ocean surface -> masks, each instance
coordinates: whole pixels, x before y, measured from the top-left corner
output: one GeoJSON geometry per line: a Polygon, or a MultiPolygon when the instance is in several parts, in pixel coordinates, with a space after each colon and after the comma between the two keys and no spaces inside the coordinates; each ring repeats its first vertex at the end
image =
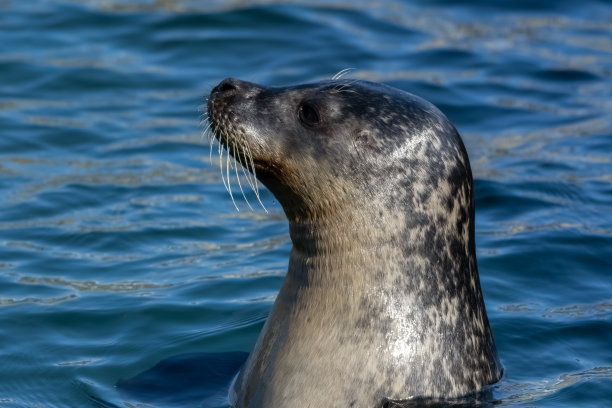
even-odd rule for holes
{"type": "MultiPolygon", "coordinates": [[[[217,154],[211,154],[201,117],[206,95],[220,80],[230,76],[272,86],[329,79],[342,69],[352,68],[349,77],[384,82],[424,97],[438,106],[454,123],[464,139],[472,163],[476,192],[476,237],[481,280],[489,316],[506,374],[492,389],[488,404],[510,407],[612,407],[612,2],[606,1],[294,1],[84,0],[78,1],[0,0],[0,407],[226,407],[227,384],[253,346],[283,280],[291,245],[283,210],[268,191],[261,192],[266,211],[256,204],[251,211],[234,186],[237,211],[222,181],[217,154]]],[[[247,190],[250,203],[257,203],[253,191],[247,190]]]]}

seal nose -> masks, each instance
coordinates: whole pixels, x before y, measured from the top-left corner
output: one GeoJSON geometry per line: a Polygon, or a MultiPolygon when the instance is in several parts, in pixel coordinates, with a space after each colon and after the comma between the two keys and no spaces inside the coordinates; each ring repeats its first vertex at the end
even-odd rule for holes
{"type": "Polygon", "coordinates": [[[232,78],[227,78],[222,81],[214,88],[213,87],[212,93],[216,94],[221,93],[227,93],[238,90],[242,81],[232,78]]]}

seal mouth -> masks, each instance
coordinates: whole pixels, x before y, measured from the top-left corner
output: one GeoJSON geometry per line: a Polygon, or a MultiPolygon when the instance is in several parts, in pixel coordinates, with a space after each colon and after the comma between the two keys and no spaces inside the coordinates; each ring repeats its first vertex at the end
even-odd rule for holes
{"type": "Polygon", "coordinates": [[[271,162],[253,158],[253,162],[258,176],[263,179],[273,178],[276,179],[280,179],[283,171],[282,171],[281,167],[276,164],[271,162]]]}

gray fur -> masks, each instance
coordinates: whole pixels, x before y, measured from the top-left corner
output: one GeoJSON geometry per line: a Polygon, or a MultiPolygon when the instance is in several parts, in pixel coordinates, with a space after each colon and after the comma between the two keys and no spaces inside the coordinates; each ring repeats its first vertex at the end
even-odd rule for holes
{"type": "Polygon", "coordinates": [[[269,88],[228,78],[212,91],[207,109],[214,134],[236,159],[250,155],[255,166],[248,166],[277,198],[288,217],[293,245],[286,279],[254,349],[236,380],[231,396],[235,408],[282,407],[378,407],[386,399],[401,400],[415,397],[454,398],[476,391],[499,380],[502,373],[483,300],[475,257],[473,185],[468,157],[459,134],[445,116],[428,101],[388,86],[363,81],[339,80],[282,88],[269,88]],[[309,127],[300,120],[299,107],[305,103],[319,112],[320,123],[309,127]]]}

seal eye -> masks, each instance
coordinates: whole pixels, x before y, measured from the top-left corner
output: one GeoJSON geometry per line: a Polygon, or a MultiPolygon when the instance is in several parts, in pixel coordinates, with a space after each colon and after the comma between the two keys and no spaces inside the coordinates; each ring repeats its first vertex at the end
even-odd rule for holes
{"type": "Polygon", "coordinates": [[[300,120],[305,126],[309,127],[313,127],[319,124],[320,118],[318,111],[314,106],[308,103],[302,103],[299,108],[298,115],[300,120]]]}

